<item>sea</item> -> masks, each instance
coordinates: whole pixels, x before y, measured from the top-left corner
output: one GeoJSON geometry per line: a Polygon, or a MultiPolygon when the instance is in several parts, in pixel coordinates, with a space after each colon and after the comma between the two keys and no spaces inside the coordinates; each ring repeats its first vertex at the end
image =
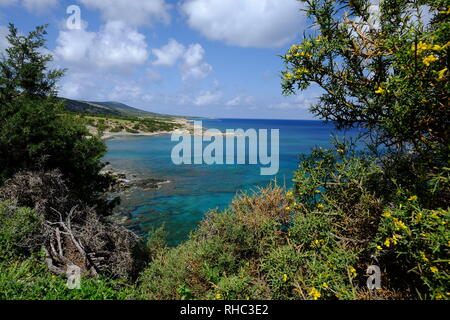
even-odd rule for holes
{"type": "Polygon", "coordinates": [[[121,170],[138,178],[151,178],[168,180],[157,189],[133,189],[121,195],[122,202],[116,211],[127,218],[124,223],[127,227],[144,236],[152,230],[164,226],[168,236],[167,241],[170,246],[175,246],[187,239],[209,210],[222,210],[228,207],[235,196],[243,192],[250,193],[273,182],[288,189],[293,185],[292,178],[299,164],[299,155],[309,153],[313,147],[330,147],[333,135],[349,137],[356,137],[361,133],[357,130],[337,131],[332,123],[310,120],[272,120],[250,119],[202,119],[202,125],[206,128],[214,128],[223,132],[227,129],[268,129],[270,138],[270,129],[279,129],[279,170],[277,174],[269,176],[260,174],[261,164],[187,164],[175,165],[171,159],[172,150],[179,142],[172,140],[170,135],[124,137],[106,141],[108,151],[103,160],[110,163],[114,169],[121,170]]]}

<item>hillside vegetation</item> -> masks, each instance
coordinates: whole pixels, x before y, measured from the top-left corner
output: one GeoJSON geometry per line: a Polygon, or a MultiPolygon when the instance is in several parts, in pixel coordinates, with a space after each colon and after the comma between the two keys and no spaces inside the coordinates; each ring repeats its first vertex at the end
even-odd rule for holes
{"type": "Polygon", "coordinates": [[[64,106],[65,110],[72,112],[85,114],[94,115],[125,117],[148,117],[167,118],[171,118],[172,116],[156,113],[146,111],[132,107],[122,103],[116,102],[97,102],[81,101],[64,98],[57,98],[62,102],[64,106]]]}
{"type": "Polygon", "coordinates": [[[174,119],[168,118],[142,117],[118,116],[90,116],[80,115],[79,117],[92,133],[96,133],[101,135],[107,133],[120,133],[143,134],[149,133],[170,132],[176,129],[182,128],[184,127],[183,123],[174,119]]]}

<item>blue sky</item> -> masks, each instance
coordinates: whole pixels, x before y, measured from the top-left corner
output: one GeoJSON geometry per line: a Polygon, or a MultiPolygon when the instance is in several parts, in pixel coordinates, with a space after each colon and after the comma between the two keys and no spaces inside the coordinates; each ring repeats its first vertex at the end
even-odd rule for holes
{"type": "Polygon", "coordinates": [[[12,22],[24,33],[32,30],[35,26],[48,23],[48,49],[54,56],[53,67],[68,68],[67,73],[60,83],[60,96],[75,99],[97,101],[118,101],[149,111],[180,115],[247,118],[312,119],[307,107],[314,102],[320,91],[315,87],[291,97],[282,97],[279,72],[283,67],[282,61],[278,56],[285,52],[310,25],[300,10],[301,4],[294,0],[80,0],[0,0],[0,51],[6,47],[4,37],[8,22],[12,22]],[[70,15],[65,12],[70,5],[79,5],[81,16],[80,28],[68,28],[66,21],[70,15]]]}

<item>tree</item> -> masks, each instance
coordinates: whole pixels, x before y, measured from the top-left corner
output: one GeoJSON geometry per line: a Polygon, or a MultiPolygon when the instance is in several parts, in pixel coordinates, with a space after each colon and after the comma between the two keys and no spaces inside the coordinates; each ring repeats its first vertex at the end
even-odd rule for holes
{"type": "Polygon", "coordinates": [[[64,113],[62,103],[56,99],[57,92],[56,87],[57,81],[63,74],[65,70],[48,70],[48,64],[52,59],[51,55],[43,53],[45,46],[45,26],[38,27],[26,36],[20,35],[14,25],[10,24],[8,38],[9,46],[0,61],[0,117],[2,121],[0,128],[0,184],[20,171],[31,170],[46,170],[59,169],[77,196],[89,202],[96,202],[100,194],[104,192],[111,182],[110,178],[99,173],[103,166],[100,160],[106,151],[106,145],[96,136],[91,135],[86,128],[71,116],[64,113]]]}
{"type": "Polygon", "coordinates": [[[429,168],[441,168],[448,165],[450,153],[449,143],[450,135],[450,109],[448,103],[449,81],[450,9],[446,0],[380,1],[378,6],[366,0],[343,1],[325,0],[305,0],[307,16],[311,19],[315,27],[309,34],[305,34],[300,44],[293,45],[283,58],[287,68],[283,72],[283,90],[286,95],[309,87],[313,83],[318,84],[324,91],[317,104],[311,107],[312,113],[325,120],[334,122],[338,128],[365,128],[377,146],[382,146],[411,153],[429,168]]]}
{"type": "Polygon", "coordinates": [[[63,76],[64,70],[57,69],[53,70],[47,70],[47,64],[52,61],[52,55],[42,53],[43,49],[46,49],[45,45],[46,25],[38,27],[26,36],[20,35],[18,31],[13,24],[9,24],[9,33],[6,38],[10,45],[7,49],[0,62],[0,101],[4,104],[12,101],[19,96],[23,96],[35,98],[44,98],[50,96],[56,96],[56,84],[59,78],[63,76]]]}

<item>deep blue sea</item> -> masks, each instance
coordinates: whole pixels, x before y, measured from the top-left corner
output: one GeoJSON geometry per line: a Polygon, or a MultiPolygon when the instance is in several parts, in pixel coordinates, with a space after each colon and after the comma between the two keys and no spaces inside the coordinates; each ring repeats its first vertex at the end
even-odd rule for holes
{"type": "Polygon", "coordinates": [[[227,207],[235,195],[243,190],[253,190],[259,186],[264,186],[274,179],[281,185],[288,187],[292,185],[293,172],[298,166],[299,154],[309,153],[312,147],[317,146],[326,147],[330,145],[331,135],[336,133],[340,136],[356,136],[358,132],[336,132],[332,124],[325,124],[320,121],[286,120],[215,119],[202,121],[205,128],[217,128],[223,132],[227,129],[280,129],[280,169],[276,176],[260,176],[260,165],[174,165],[171,160],[172,148],[178,143],[171,141],[171,135],[165,135],[146,137],[129,137],[106,141],[108,152],[104,160],[110,162],[114,168],[135,173],[138,177],[167,179],[171,182],[162,185],[160,189],[127,193],[122,198],[121,211],[129,214],[128,227],[142,234],[146,234],[150,229],[164,225],[169,236],[167,241],[171,245],[175,245],[186,239],[191,231],[195,228],[208,210],[216,208],[222,209],[227,207]]]}

